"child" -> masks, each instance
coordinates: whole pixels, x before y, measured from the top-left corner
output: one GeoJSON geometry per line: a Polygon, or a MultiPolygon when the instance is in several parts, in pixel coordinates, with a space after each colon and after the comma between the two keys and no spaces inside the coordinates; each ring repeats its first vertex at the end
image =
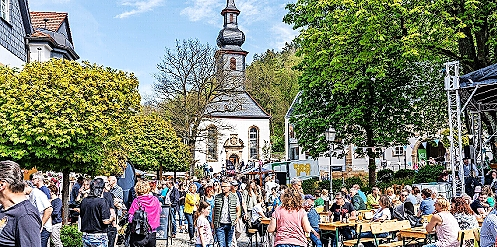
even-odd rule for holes
{"type": "Polygon", "coordinates": [[[195,213],[195,221],[196,233],[197,239],[196,237],[195,247],[213,247],[213,235],[210,223],[207,219],[207,216],[209,216],[211,209],[210,204],[202,200],[199,205],[198,209],[195,213]]]}

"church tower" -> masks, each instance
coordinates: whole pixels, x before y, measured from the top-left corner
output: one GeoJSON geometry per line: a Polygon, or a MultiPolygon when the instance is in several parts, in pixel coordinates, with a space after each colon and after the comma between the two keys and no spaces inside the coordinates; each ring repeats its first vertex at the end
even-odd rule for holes
{"type": "Polygon", "coordinates": [[[220,14],[224,17],[224,24],[223,28],[219,33],[217,40],[217,44],[220,49],[216,52],[216,60],[218,64],[218,75],[223,78],[218,78],[226,85],[226,89],[234,91],[244,91],[245,89],[244,83],[245,79],[245,59],[248,52],[243,50],[241,47],[245,41],[245,36],[243,32],[238,29],[238,17],[240,12],[235,5],[234,0],[227,0],[227,4],[220,14]]]}

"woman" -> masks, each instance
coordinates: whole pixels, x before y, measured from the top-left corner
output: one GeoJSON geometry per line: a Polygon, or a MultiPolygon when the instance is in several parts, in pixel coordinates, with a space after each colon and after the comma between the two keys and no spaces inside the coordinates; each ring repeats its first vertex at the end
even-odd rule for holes
{"type": "Polygon", "coordinates": [[[259,232],[262,233],[261,222],[261,220],[264,216],[265,218],[265,211],[263,207],[263,201],[262,196],[258,196],[257,199],[257,204],[253,207],[252,212],[252,216],[251,220],[252,228],[258,229],[259,232]]]}
{"type": "Polygon", "coordinates": [[[418,217],[419,217],[423,215],[428,215],[433,213],[435,209],[434,204],[435,203],[433,199],[432,198],[432,191],[426,188],[421,191],[421,192],[423,199],[423,201],[421,201],[418,213],[418,217]]]}
{"type": "Polygon", "coordinates": [[[137,210],[142,209],[147,213],[148,222],[151,228],[151,232],[147,235],[139,235],[132,232],[130,236],[129,245],[132,246],[143,246],[156,247],[156,229],[160,226],[160,221],[161,205],[157,197],[153,196],[151,192],[151,188],[149,182],[141,180],[136,183],[134,188],[137,196],[133,201],[128,212],[129,216],[129,222],[131,223],[133,219],[134,214],[137,210]]]}
{"type": "Polygon", "coordinates": [[[246,218],[251,219],[252,210],[257,203],[258,190],[255,181],[250,181],[250,182],[247,190],[245,190],[243,195],[245,199],[247,214],[248,214],[246,218]]]}
{"type": "Polygon", "coordinates": [[[219,181],[215,181],[213,185],[214,191],[214,196],[218,194],[222,193],[221,187],[219,181]]]}
{"type": "Polygon", "coordinates": [[[315,207],[319,206],[323,206],[325,205],[325,201],[329,201],[328,190],[324,189],[323,188],[320,194],[320,198],[319,196],[315,201],[315,205],[314,205],[315,207]]]}
{"type": "Polygon", "coordinates": [[[205,189],[205,202],[207,202],[210,206],[210,213],[206,216],[208,221],[211,222],[212,222],[212,211],[214,207],[214,191],[213,186],[207,186],[205,189]]]}
{"type": "MultiPolygon", "coordinates": [[[[464,198],[460,197],[454,197],[451,201],[452,205],[451,209],[451,213],[457,221],[459,226],[461,230],[466,230],[478,228],[479,226],[476,216],[474,212],[466,202],[464,198]]],[[[470,247],[474,245],[473,241],[470,240],[465,242],[465,246],[470,247]]]]}
{"type": "Polygon", "coordinates": [[[342,187],[341,190],[343,196],[344,194],[344,197],[345,201],[350,203],[351,201],[351,196],[350,196],[348,191],[346,187],[342,187]]]}
{"type": "Polygon", "coordinates": [[[442,197],[438,197],[434,205],[437,213],[433,214],[432,218],[426,227],[426,231],[429,232],[436,231],[436,235],[438,240],[434,243],[422,246],[424,247],[455,247],[459,246],[458,235],[458,231],[460,231],[460,228],[456,219],[449,211],[450,206],[448,200],[442,197]]]}
{"type": "Polygon", "coordinates": [[[421,192],[419,188],[415,186],[414,188],[413,186],[413,194],[416,198],[416,204],[419,205],[423,199],[421,195],[421,192]]]}
{"type": "Polygon", "coordinates": [[[179,216],[179,232],[182,233],[186,233],[187,231],[185,227],[184,229],[185,217],[184,211],[185,205],[185,198],[187,193],[185,189],[185,185],[184,182],[179,185],[179,192],[180,196],[179,201],[179,212],[178,210],[179,216]]]}
{"type": "Polygon", "coordinates": [[[276,208],[274,212],[268,227],[268,232],[271,233],[276,232],[274,246],[277,247],[295,247],[299,246],[303,247],[307,247],[307,239],[306,234],[312,231],[306,212],[303,207],[303,198],[299,191],[292,189],[286,189],[281,198],[283,205],[276,208]]]}
{"type": "Polygon", "coordinates": [[[76,200],[79,203],[81,203],[82,200],[87,197],[90,191],[90,180],[86,179],[85,178],[83,185],[80,189],[77,197],[76,200]]]}
{"type": "Polygon", "coordinates": [[[188,224],[188,232],[190,240],[190,243],[194,244],[194,226],[193,215],[196,210],[197,204],[199,203],[200,199],[199,194],[195,192],[197,191],[197,187],[194,183],[190,183],[189,187],[189,191],[186,195],[185,200],[185,206],[184,211],[188,224]]]}
{"type": "MultiPolygon", "coordinates": [[[[199,203],[198,211],[195,214],[195,223],[196,233],[197,239],[196,237],[195,247],[212,247],[214,242],[212,229],[211,228],[211,221],[207,219],[207,216],[211,214],[211,207],[209,203],[203,201],[199,203]]],[[[210,186],[210,187],[212,191],[212,186],[210,186]]]]}
{"type": "Polygon", "coordinates": [[[487,195],[487,199],[486,203],[489,205],[489,209],[488,212],[489,212],[494,208],[495,204],[494,193],[489,185],[484,185],[482,189],[482,193],[488,194],[487,195]]]}
{"type": "Polygon", "coordinates": [[[53,210],[51,215],[52,225],[52,232],[50,237],[52,242],[53,242],[53,246],[57,247],[61,247],[63,246],[60,238],[60,233],[62,226],[62,201],[58,196],[58,187],[52,184],[47,188],[50,190],[51,196],[51,203],[53,210]]]}
{"type": "MultiPolygon", "coordinates": [[[[392,203],[389,197],[385,195],[382,195],[378,201],[380,206],[378,209],[374,210],[374,214],[372,219],[370,220],[373,222],[380,222],[391,219],[391,213],[390,208],[392,207],[392,203]]],[[[373,238],[374,236],[371,231],[366,231],[368,232],[362,232],[360,235],[361,238],[373,238]]],[[[384,233],[381,233],[376,235],[377,238],[384,238],[388,236],[388,232],[384,233]]],[[[365,247],[371,247],[375,245],[371,242],[367,242],[363,243],[365,247]]]]}
{"type": "Polygon", "coordinates": [[[490,186],[494,193],[497,189],[497,172],[493,170],[489,172],[489,176],[488,177],[485,181],[485,184],[490,186]]]}
{"type": "Polygon", "coordinates": [[[386,194],[388,198],[389,198],[392,203],[396,203],[397,200],[398,202],[398,198],[396,194],[395,196],[394,189],[392,187],[388,187],[386,190],[386,194]]]}

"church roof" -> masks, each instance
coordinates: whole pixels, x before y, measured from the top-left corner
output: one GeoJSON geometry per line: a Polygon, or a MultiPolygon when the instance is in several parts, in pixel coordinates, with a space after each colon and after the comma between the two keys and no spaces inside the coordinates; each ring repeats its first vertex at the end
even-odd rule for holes
{"type": "Polygon", "coordinates": [[[272,117],[266,112],[262,108],[246,91],[242,91],[220,96],[218,99],[211,103],[207,109],[207,115],[214,117],[239,118],[266,118],[268,119],[272,117]]]}

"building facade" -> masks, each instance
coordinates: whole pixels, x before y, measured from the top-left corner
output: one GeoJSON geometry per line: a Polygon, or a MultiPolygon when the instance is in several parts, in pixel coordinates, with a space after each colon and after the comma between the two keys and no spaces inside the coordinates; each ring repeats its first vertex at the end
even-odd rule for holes
{"type": "Polygon", "coordinates": [[[206,164],[213,167],[214,172],[219,172],[225,169],[239,172],[250,163],[269,158],[267,152],[263,152],[270,144],[270,129],[269,125],[270,117],[245,89],[245,81],[246,55],[249,53],[241,48],[245,40],[245,34],[238,29],[238,18],[240,11],[236,8],[234,0],[227,0],[227,4],[221,13],[224,19],[224,28],[218,33],[217,44],[219,48],[216,54],[218,80],[222,82],[225,93],[207,107],[207,114],[209,118],[205,119],[200,126],[203,131],[197,138],[194,157],[198,165],[206,164]]]}
{"type": "Polygon", "coordinates": [[[26,38],[34,32],[31,24],[27,0],[0,0],[0,65],[8,65],[6,66],[21,68],[23,64],[29,61],[29,47],[26,38]]]}

